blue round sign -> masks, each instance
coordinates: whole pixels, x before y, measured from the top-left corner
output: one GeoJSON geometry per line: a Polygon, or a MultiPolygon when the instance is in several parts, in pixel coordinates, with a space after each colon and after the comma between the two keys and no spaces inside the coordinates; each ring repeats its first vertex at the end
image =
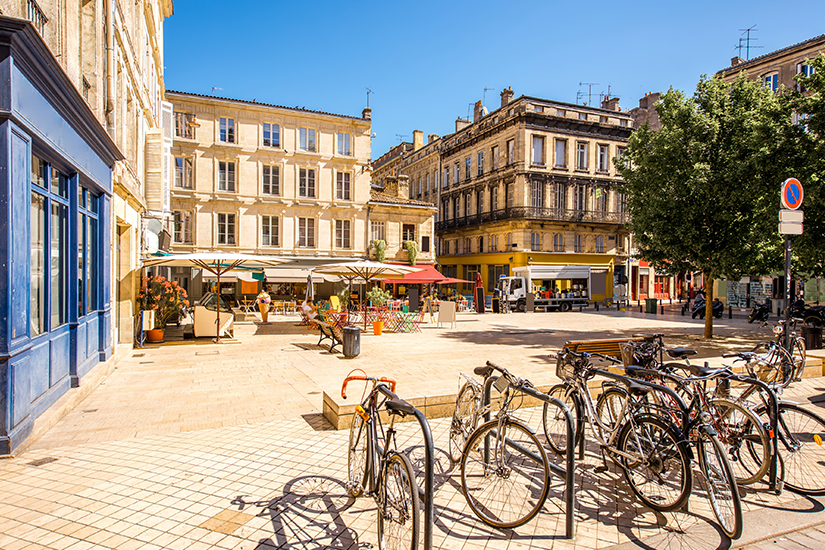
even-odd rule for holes
{"type": "Polygon", "coordinates": [[[804,197],[804,191],[801,183],[795,178],[789,178],[782,183],[781,197],[781,201],[784,208],[794,210],[798,209],[801,205],[804,197]]]}

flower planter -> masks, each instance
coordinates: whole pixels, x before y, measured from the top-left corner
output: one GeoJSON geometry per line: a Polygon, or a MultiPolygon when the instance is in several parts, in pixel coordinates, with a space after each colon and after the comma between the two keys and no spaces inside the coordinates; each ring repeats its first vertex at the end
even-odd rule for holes
{"type": "Polygon", "coordinates": [[[268,322],[268,318],[269,304],[263,303],[259,303],[261,304],[258,304],[261,315],[262,320],[263,324],[268,322]]]}
{"type": "Polygon", "coordinates": [[[383,330],[383,321],[373,321],[373,324],[372,322],[373,327],[374,335],[381,335],[383,330]]]}
{"type": "Polygon", "coordinates": [[[164,329],[160,328],[151,329],[145,332],[147,342],[162,342],[164,337],[164,329]]]}

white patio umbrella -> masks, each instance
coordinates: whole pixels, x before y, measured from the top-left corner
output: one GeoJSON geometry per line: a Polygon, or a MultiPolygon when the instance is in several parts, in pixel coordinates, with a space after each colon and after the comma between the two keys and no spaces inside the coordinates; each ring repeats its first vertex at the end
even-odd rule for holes
{"type": "MultiPolygon", "coordinates": [[[[422,270],[421,269],[409,266],[390,264],[366,260],[353,261],[321,265],[313,268],[313,272],[330,275],[337,275],[344,278],[352,280],[358,278],[363,279],[367,286],[371,279],[390,279],[403,278],[406,274],[422,270]]],[[[366,326],[366,314],[365,317],[365,328],[366,326]]]]}
{"type": "Polygon", "coordinates": [[[173,254],[143,258],[143,267],[197,267],[205,270],[215,275],[217,279],[218,291],[216,318],[216,343],[221,343],[220,332],[220,280],[221,276],[232,270],[240,267],[255,268],[271,267],[289,261],[275,256],[252,255],[220,251],[203,252],[180,254],[173,254]]]}

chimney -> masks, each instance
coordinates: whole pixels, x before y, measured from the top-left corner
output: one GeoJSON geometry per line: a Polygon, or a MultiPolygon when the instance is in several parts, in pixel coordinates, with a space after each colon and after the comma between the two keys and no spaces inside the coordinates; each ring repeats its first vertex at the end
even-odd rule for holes
{"type": "Polygon", "coordinates": [[[470,121],[468,120],[463,119],[460,117],[458,117],[455,122],[455,131],[458,132],[471,125],[470,121]]]}
{"type": "Polygon", "coordinates": [[[410,198],[409,193],[409,177],[405,175],[398,175],[398,198],[408,199],[410,198]]]}
{"type": "Polygon", "coordinates": [[[613,97],[605,96],[602,102],[602,109],[613,111],[620,111],[621,109],[619,105],[619,97],[613,97]]]}
{"type": "Polygon", "coordinates": [[[387,195],[395,197],[399,196],[399,187],[398,176],[392,175],[385,178],[384,183],[383,190],[387,195]]]}
{"type": "Polygon", "coordinates": [[[413,151],[416,151],[423,147],[423,131],[417,130],[413,130],[413,151]]]}
{"type": "Polygon", "coordinates": [[[483,106],[482,101],[479,100],[475,103],[474,108],[474,114],[473,123],[478,122],[486,114],[486,110],[483,106]]]}
{"type": "Polygon", "coordinates": [[[511,86],[501,92],[501,107],[504,107],[512,101],[514,95],[511,86]]]}
{"type": "Polygon", "coordinates": [[[363,109],[362,114],[362,119],[369,120],[371,120],[371,108],[367,107],[363,109]]]}
{"type": "Polygon", "coordinates": [[[741,57],[737,56],[731,58],[731,67],[735,67],[743,63],[744,63],[744,61],[741,57]]]}
{"type": "Polygon", "coordinates": [[[429,134],[428,137],[428,144],[433,142],[439,139],[439,138],[438,134],[429,134]]]}

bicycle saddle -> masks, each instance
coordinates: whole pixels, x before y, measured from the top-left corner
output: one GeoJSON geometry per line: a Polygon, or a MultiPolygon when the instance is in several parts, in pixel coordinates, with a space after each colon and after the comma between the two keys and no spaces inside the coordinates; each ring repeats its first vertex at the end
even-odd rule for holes
{"type": "Polygon", "coordinates": [[[404,415],[413,415],[415,410],[413,406],[405,401],[401,400],[390,399],[386,401],[386,406],[389,412],[392,413],[404,415]]]}
{"type": "Polygon", "coordinates": [[[669,363],[664,366],[666,367],[671,368],[676,368],[688,371],[691,374],[695,376],[705,377],[716,373],[725,369],[718,369],[708,368],[696,365],[689,365],[678,363],[669,363]]]}
{"type": "Polygon", "coordinates": [[[485,378],[489,376],[492,372],[494,368],[487,366],[480,366],[474,368],[474,374],[481,376],[485,378]]]}
{"type": "Polygon", "coordinates": [[[625,371],[628,375],[633,377],[652,376],[656,376],[658,377],[661,373],[658,371],[653,369],[649,369],[637,366],[625,366],[625,371]]]}
{"type": "Polygon", "coordinates": [[[632,395],[643,395],[648,393],[653,390],[651,387],[643,385],[631,380],[626,383],[627,391],[632,395]]]}
{"type": "Polygon", "coordinates": [[[674,348],[665,348],[665,352],[672,357],[679,359],[699,353],[695,350],[689,349],[682,347],[676,347],[674,348]]]}

